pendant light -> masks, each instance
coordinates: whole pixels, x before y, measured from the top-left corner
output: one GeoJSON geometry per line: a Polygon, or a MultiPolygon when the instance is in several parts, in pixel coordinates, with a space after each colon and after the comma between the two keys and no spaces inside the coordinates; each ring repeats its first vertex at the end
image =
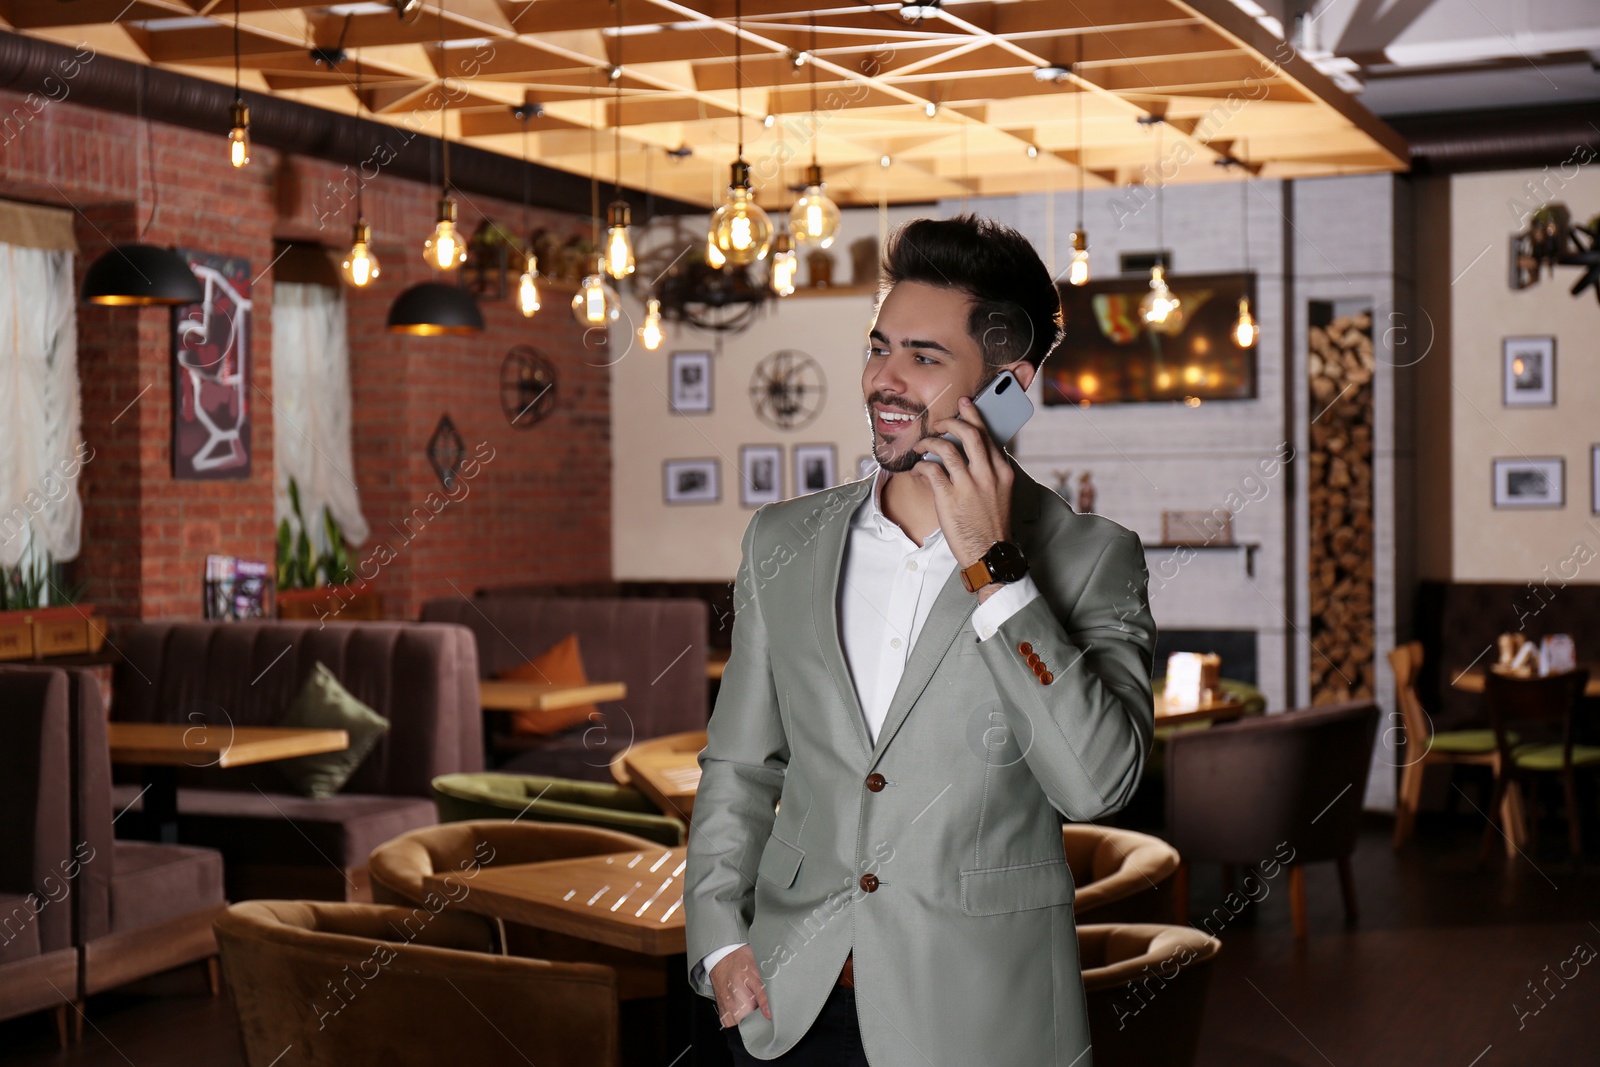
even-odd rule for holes
{"type": "Polygon", "coordinates": [[[793,295],[795,289],[795,280],[797,273],[797,255],[790,237],[786,231],[780,229],[774,238],[770,282],[772,290],[779,296],[793,295]]]}
{"type": "Polygon", "coordinates": [[[818,163],[817,146],[819,131],[816,103],[816,20],[813,12],[810,30],[810,50],[813,60],[810,64],[811,125],[812,133],[812,160],[806,171],[806,189],[790,210],[790,226],[795,244],[829,248],[839,234],[841,215],[838,206],[825,194],[822,169],[818,163]]]}
{"type": "Polygon", "coordinates": [[[229,135],[229,156],[231,165],[236,169],[246,166],[250,160],[250,148],[248,131],[250,122],[248,107],[242,97],[240,69],[240,0],[234,0],[233,43],[235,74],[235,98],[230,110],[230,120],[232,128],[229,135]]]}
{"type": "MultiPolygon", "coordinates": [[[[608,284],[606,274],[606,256],[601,252],[595,258],[593,271],[583,277],[578,292],[573,296],[571,307],[575,320],[587,329],[607,327],[621,317],[620,300],[615,290],[608,284]]],[[[598,89],[594,89],[590,97],[591,246],[598,244],[598,183],[596,137],[598,122],[595,111],[598,89]]]]}
{"type": "Polygon", "coordinates": [[[1071,236],[1072,256],[1068,272],[1068,283],[1074,286],[1083,286],[1090,280],[1090,265],[1086,231],[1084,223],[1085,155],[1085,140],[1083,118],[1083,95],[1085,91],[1082,81],[1078,77],[1078,70],[1082,60],[1083,36],[1080,32],[1077,42],[1077,58],[1072,69],[1077,107],[1077,136],[1078,144],[1076,161],[1078,170],[1077,205],[1077,225],[1071,236]]]}
{"type": "Polygon", "coordinates": [[[619,280],[633,273],[635,269],[635,257],[629,233],[631,222],[630,206],[620,196],[621,140],[622,53],[624,30],[622,0],[614,0],[617,11],[616,62],[612,69],[614,84],[614,106],[613,115],[614,149],[613,200],[608,207],[608,229],[605,254],[605,271],[611,278],[619,280]]]}
{"type": "Polygon", "coordinates": [[[638,332],[642,344],[648,351],[657,351],[665,340],[659,299],[653,297],[648,300],[645,318],[638,332]]]}
{"type": "MultiPolygon", "coordinates": [[[[205,297],[203,288],[186,262],[173,250],[140,242],[115,245],[87,268],[80,294],[82,301],[107,306],[177,306],[202,303],[205,297]]],[[[140,65],[136,75],[136,127],[143,127],[146,143],[150,142],[149,126],[142,119],[142,104],[147,67],[140,65]]],[[[152,204],[150,214],[140,232],[141,238],[148,232],[159,203],[159,182],[154,170],[153,143],[150,147],[152,167],[152,204]]],[[[136,143],[136,192],[142,192],[144,153],[136,143]]]]}
{"type": "MultiPolygon", "coordinates": [[[[1254,346],[1259,335],[1260,328],[1251,315],[1248,295],[1241,295],[1238,304],[1238,317],[1234,329],[1234,339],[1239,348],[1249,348],[1254,346]]],[[[1245,273],[1249,274],[1248,200],[1249,184],[1251,177],[1248,163],[1241,159],[1241,164],[1244,168],[1243,182],[1241,184],[1241,222],[1245,273]]],[[[1246,152],[1242,147],[1241,154],[1246,156],[1246,152]]]]}
{"type": "MultiPolygon", "coordinates": [[[[359,162],[356,171],[357,186],[356,193],[356,221],[353,225],[351,248],[340,264],[341,273],[348,284],[356,288],[364,288],[380,275],[379,258],[370,250],[371,228],[364,217],[363,180],[359,162]]],[[[358,53],[356,61],[356,133],[360,133],[360,115],[362,104],[362,70],[358,53]]]]}
{"type": "Polygon", "coordinates": [[[1156,203],[1158,230],[1158,254],[1156,263],[1151,267],[1150,291],[1141,299],[1140,308],[1143,320],[1147,324],[1158,327],[1165,327],[1181,309],[1181,301],[1170,289],[1165,281],[1164,208],[1164,185],[1160,173],[1161,149],[1161,124],[1165,122],[1160,116],[1153,116],[1147,121],[1157,126],[1156,149],[1156,203]]]}
{"type": "MultiPolygon", "coordinates": [[[[387,321],[388,331],[418,336],[463,335],[481,332],[485,327],[483,315],[471,293],[458,286],[429,281],[412,286],[401,293],[390,308],[387,321]]],[[[448,173],[449,152],[447,114],[441,109],[441,152],[443,164],[443,181],[439,225],[425,246],[424,260],[431,266],[446,271],[455,269],[465,257],[465,249],[454,231],[455,203],[448,195],[449,182],[448,173]]],[[[444,48],[444,9],[441,1],[439,38],[441,54],[441,98],[448,102],[448,54],[444,48]]]]}
{"type": "Polygon", "coordinates": [[[520,107],[514,107],[511,112],[522,124],[521,146],[523,187],[522,192],[522,232],[527,235],[523,269],[519,277],[516,295],[516,306],[523,317],[530,317],[540,309],[540,304],[537,284],[538,268],[534,242],[529,223],[530,171],[528,156],[528,123],[531,117],[543,110],[536,105],[525,104],[520,107]]]}
{"type": "Polygon", "coordinates": [[[737,159],[731,166],[731,179],[726,199],[713,215],[710,236],[717,249],[727,261],[736,266],[744,266],[764,258],[770,250],[773,230],[769,215],[755,202],[750,183],[750,167],[743,157],[742,61],[742,0],[735,0],[736,34],[736,106],[739,129],[737,159]]]}

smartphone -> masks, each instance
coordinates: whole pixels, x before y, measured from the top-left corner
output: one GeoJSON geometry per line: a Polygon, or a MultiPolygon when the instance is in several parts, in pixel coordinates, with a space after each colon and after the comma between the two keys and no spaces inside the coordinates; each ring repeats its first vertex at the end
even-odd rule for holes
{"type": "MultiPolygon", "coordinates": [[[[1010,441],[1034,413],[1034,406],[1027,396],[1025,390],[1010,370],[998,374],[974,399],[974,404],[994,442],[1002,446],[1010,441]]],[[[942,463],[941,457],[935,452],[924,452],[921,458],[942,463]]],[[[940,435],[960,447],[959,439],[951,432],[940,435]]]]}

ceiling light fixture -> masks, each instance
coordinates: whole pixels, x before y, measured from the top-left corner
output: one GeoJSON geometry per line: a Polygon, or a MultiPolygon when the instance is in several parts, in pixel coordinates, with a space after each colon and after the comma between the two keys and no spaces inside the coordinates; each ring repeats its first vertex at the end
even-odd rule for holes
{"type": "Polygon", "coordinates": [[[900,15],[906,22],[914,22],[937,17],[942,9],[940,0],[923,3],[912,2],[912,0],[902,0],[900,15]]]}
{"type": "Polygon", "coordinates": [[[519,277],[515,304],[523,317],[530,317],[540,309],[539,291],[537,286],[538,266],[529,220],[530,180],[530,169],[528,155],[528,121],[543,110],[537,105],[524,105],[512,108],[512,114],[522,123],[521,140],[522,174],[522,231],[526,236],[523,269],[519,277]]]}
{"type": "Polygon", "coordinates": [[[769,215],[755,202],[750,183],[750,166],[743,158],[742,58],[742,0],[735,0],[736,42],[736,106],[739,131],[737,159],[731,166],[731,179],[724,202],[713,215],[710,236],[717,249],[728,262],[736,266],[744,266],[764,258],[770,249],[773,229],[769,215]]]}
{"type": "MultiPolygon", "coordinates": [[[[364,288],[380,275],[379,259],[370,251],[371,229],[364,216],[363,185],[362,169],[359,163],[356,169],[356,221],[353,225],[351,248],[341,263],[340,270],[347,283],[356,288],[364,288]]],[[[362,105],[362,72],[358,53],[356,76],[356,111],[355,116],[356,134],[360,134],[360,113],[362,105]]]]}
{"type": "Polygon", "coordinates": [[[250,122],[249,109],[242,97],[241,86],[240,29],[239,25],[240,9],[239,0],[234,0],[233,44],[235,75],[235,98],[230,110],[231,127],[229,138],[230,163],[235,168],[242,168],[250,162],[249,126],[250,122]]]}
{"type": "MultiPolygon", "coordinates": [[[[1248,295],[1241,295],[1238,304],[1238,317],[1234,330],[1234,342],[1241,348],[1253,348],[1261,329],[1251,315],[1248,295]]],[[[1239,161],[1244,170],[1241,186],[1241,225],[1244,268],[1247,275],[1250,268],[1248,222],[1249,201],[1248,197],[1251,175],[1248,165],[1242,157],[1239,161]]],[[[1241,146],[1241,157],[1248,154],[1241,146]]]]}
{"type": "Polygon", "coordinates": [[[1076,98],[1077,152],[1075,161],[1077,172],[1077,218],[1076,227],[1071,235],[1072,257],[1068,272],[1068,283],[1075,286],[1085,285],[1090,279],[1090,260],[1084,218],[1084,201],[1086,162],[1085,153],[1085,135],[1083,115],[1083,96],[1086,90],[1081,79],[1077,77],[1082,58],[1083,39],[1080,33],[1077,44],[1077,60],[1073,65],[1071,73],[1075,76],[1074,93],[1076,98]]]}
{"type": "Polygon", "coordinates": [[[647,309],[643,322],[638,331],[641,342],[647,351],[657,351],[665,341],[659,299],[652,297],[647,301],[647,309]]]}
{"type": "MultiPolygon", "coordinates": [[[[794,244],[825,249],[832,245],[839,232],[841,217],[839,207],[826,195],[822,169],[818,162],[818,144],[820,129],[817,119],[817,106],[816,69],[813,63],[810,75],[810,92],[812,161],[806,172],[806,189],[790,210],[790,227],[794,244]]],[[[813,12],[810,29],[810,50],[814,54],[816,47],[816,20],[813,12]]]]}
{"type": "Polygon", "coordinates": [[[1056,82],[1061,80],[1069,74],[1069,69],[1060,66],[1051,64],[1038,67],[1032,72],[1035,79],[1041,82],[1056,82]]]}
{"type": "Polygon", "coordinates": [[[938,108],[938,104],[934,101],[929,100],[924,106],[924,112],[926,116],[931,119],[937,116],[938,108]]]}
{"type": "MultiPolygon", "coordinates": [[[[602,253],[596,253],[594,269],[583,277],[578,291],[572,298],[571,309],[576,321],[587,329],[603,329],[619,319],[621,311],[620,299],[616,291],[606,280],[606,256],[602,253]]],[[[598,120],[596,106],[599,90],[597,86],[591,88],[590,99],[591,238],[591,248],[598,248],[599,207],[598,192],[597,134],[598,120]]]]}
{"type": "Polygon", "coordinates": [[[621,141],[621,100],[622,96],[621,71],[623,28],[623,11],[622,0],[614,0],[617,13],[617,65],[613,68],[618,74],[613,80],[615,94],[613,114],[614,149],[613,200],[608,207],[608,229],[605,253],[605,271],[611,278],[619,280],[633,273],[635,269],[635,256],[630,237],[631,207],[620,197],[621,141]]]}
{"type": "Polygon", "coordinates": [[[795,289],[795,280],[797,273],[797,256],[790,237],[786,231],[780,229],[774,239],[770,281],[771,288],[779,296],[793,295],[795,289]]]}
{"type": "Polygon", "coordinates": [[[420,15],[423,9],[423,0],[390,0],[399,20],[406,23],[414,22],[420,15]]]}
{"type": "Polygon", "coordinates": [[[1160,174],[1161,150],[1161,129],[1164,119],[1159,116],[1153,116],[1139,121],[1157,126],[1155,179],[1159,253],[1151,269],[1150,290],[1139,303],[1144,323],[1160,328],[1164,327],[1169,331],[1180,322],[1181,300],[1170,289],[1165,279],[1164,210],[1164,183],[1160,174]]]}

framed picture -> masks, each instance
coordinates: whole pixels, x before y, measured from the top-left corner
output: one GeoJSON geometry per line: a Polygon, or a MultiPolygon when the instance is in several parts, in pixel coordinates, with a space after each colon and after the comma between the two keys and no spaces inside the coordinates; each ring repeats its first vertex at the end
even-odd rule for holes
{"type": "Polygon", "coordinates": [[[1560,508],[1564,506],[1564,459],[1560,457],[1535,457],[1531,458],[1497,458],[1493,460],[1493,506],[1497,508],[1560,508]]]}
{"type": "Polygon", "coordinates": [[[172,471],[174,480],[242,480],[251,477],[252,435],[251,340],[253,318],[252,271],[247,260],[198,251],[178,251],[200,283],[204,293],[203,302],[175,308],[172,318],[172,471]]]}
{"type": "Polygon", "coordinates": [[[835,447],[831,444],[795,445],[793,450],[794,460],[794,475],[796,496],[820,491],[836,485],[835,447]]]}
{"type": "Polygon", "coordinates": [[[712,387],[712,354],[708,351],[673,352],[670,358],[669,407],[674,414],[711,413],[713,404],[712,387]]]}
{"type": "Polygon", "coordinates": [[[1592,482],[1591,509],[1593,514],[1600,515],[1600,444],[1591,445],[1591,478],[1592,482]]]}
{"type": "Polygon", "coordinates": [[[745,445],[740,448],[741,482],[741,505],[752,508],[783,499],[782,486],[782,445],[745,445]]]}
{"type": "Polygon", "coordinates": [[[665,502],[670,505],[687,504],[716,503],[720,500],[719,473],[720,462],[714,458],[663,460],[665,502]]]}
{"type": "Polygon", "coordinates": [[[1555,338],[1551,336],[1538,337],[1510,337],[1503,340],[1503,402],[1505,406],[1553,406],[1555,402],[1555,338]]]}

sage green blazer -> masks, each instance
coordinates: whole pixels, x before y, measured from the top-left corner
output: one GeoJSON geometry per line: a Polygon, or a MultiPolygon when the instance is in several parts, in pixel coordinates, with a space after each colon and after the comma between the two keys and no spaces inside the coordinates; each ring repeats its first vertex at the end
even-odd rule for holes
{"type": "MultiPolygon", "coordinates": [[[[772,1059],[792,1048],[814,1021],[852,949],[859,1028],[873,1067],[1087,1067],[1089,1042],[1072,907],[1075,887],[1063,853],[1062,821],[1090,822],[1126,805],[1140,778],[1153,734],[1151,675],[1155,628],[1148,606],[1146,562],[1139,537],[1104,517],[1077,514],[1013,462],[1013,531],[1042,595],[1011,616],[989,640],[979,642],[970,622],[977,600],[952,572],[920,631],[875,745],[870,742],[838,634],[837,589],[850,518],[871,490],[871,478],[758,509],[745,532],[736,584],[733,645],[699,762],[702,772],[689,839],[684,899],[689,970],[714,948],[749,942],[768,992],[772,1019],[752,1010],[737,1023],[746,1048],[757,1058],[772,1059]]],[[[715,997],[708,980],[694,991],[715,997]]]]}

